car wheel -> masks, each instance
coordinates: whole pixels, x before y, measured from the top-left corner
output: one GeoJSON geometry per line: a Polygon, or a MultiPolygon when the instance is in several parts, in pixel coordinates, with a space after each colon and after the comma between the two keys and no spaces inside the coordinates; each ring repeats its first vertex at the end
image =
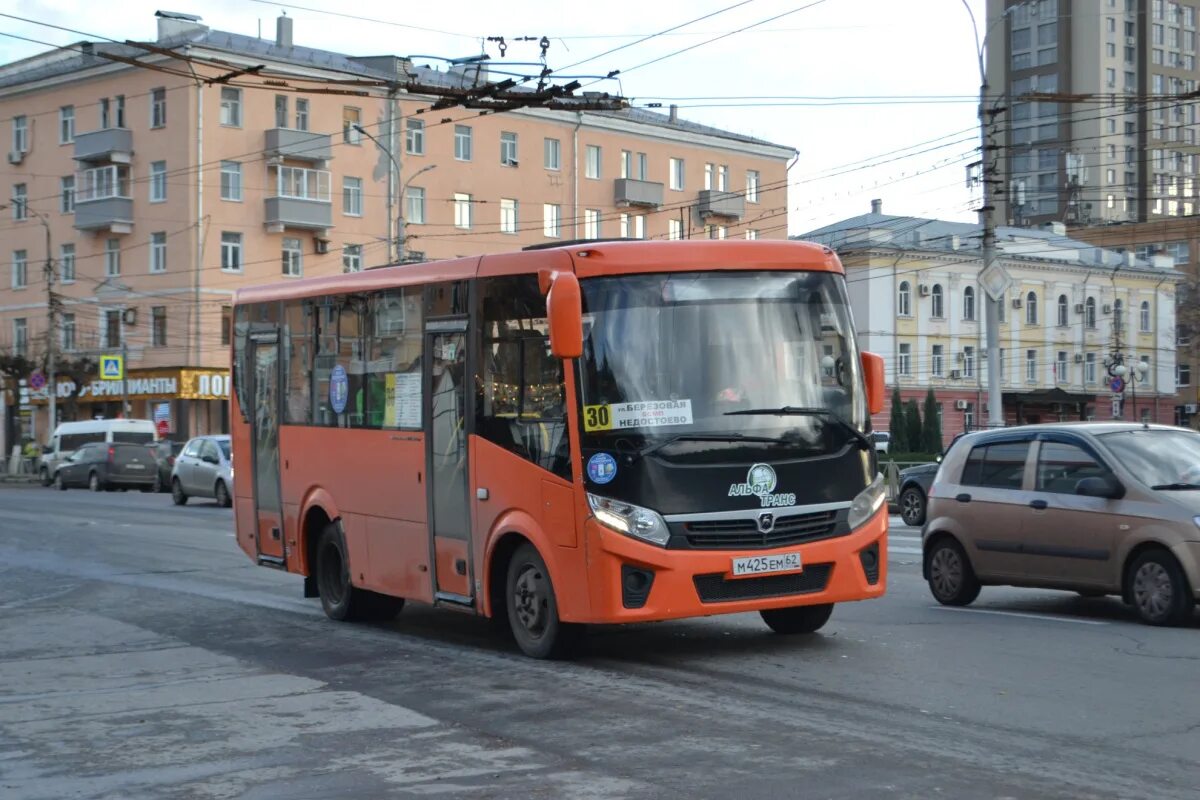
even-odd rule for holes
{"type": "Polygon", "coordinates": [[[931,592],[938,602],[950,606],[966,606],[973,602],[978,596],[981,586],[961,545],[954,539],[948,536],[943,536],[934,543],[928,553],[928,581],[931,592]]]}
{"type": "Polygon", "coordinates": [[[52,482],[50,475],[47,469],[44,467],[40,469],[39,476],[42,487],[49,487],[52,482]]]}
{"type": "Polygon", "coordinates": [[[507,615],[514,638],[522,651],[528,656],[540,659],[564,658],[570,654],[581,637],[583,626],[562,622],[559,617],[555,593],[545,562],[532,544],[526,543],[518,547],[508,565],[506,588],[507,615]]]}
{"type": "Polygon", "coordinates": [[[218,480],[215,486],[214,492],[214,496],[217,502],[221,507],[228,508],[232,506],[232,501],[224,481],[218,480]]]}
{"type": "Polygon", "coordinates": [[[1157,626],[1179,626],[1190,620],[1195,602],[1185,575],[1174,557],[1164,550],[1151,550],[1142,553],[1129,568],[1127,578],[1130,584],[1128,593],[1142,622],[1157,626]]]}
{"type": "Polygon", "coordinates": [[[62,491],[66,491],[67,487],[60,472],[55,474],[53,481],[54,485],[58,490],[62,491]]]}
{"type": "Polygon", "coordinates": [[[354,587],[350,579],[348,560],[343,539],[335,523],[329,523],[324,529],[317,545],[315,570],[317,586],[323,609],[329,618],[340,621],[378,620],[384,621],[394,618],[403,608],[405,600],[354,587]]]}
{"type": "Polygon", "coordinates": [[[89,490],[93,492],[100,492],[104,490],[104,486],[101,482],[97,473],[92,472],[89,474],[88,485],[89,490]]]}
{"type": "Polygon", "coordinates": [[[177,478],[172,480],[172,500],[175,505],[180,506],[186,504],[188,497],[183,490],[180,482],[177,478]]]}
{"type": "Polygon", "coordinates": [[[760,615],[765,623],[777,634],[789,635],[814,633],[824,626],[832,614],[834,604],[815,605],[765,610],[761,611],[760,615]]]}
{"type": "Polygon", "coordinates": [[[902,492],[899,500],[900,514],[906,525],[917,527],[924,524],[926,515],[926,499],[922,491],[915,487],[909,487],[902,492]]]}

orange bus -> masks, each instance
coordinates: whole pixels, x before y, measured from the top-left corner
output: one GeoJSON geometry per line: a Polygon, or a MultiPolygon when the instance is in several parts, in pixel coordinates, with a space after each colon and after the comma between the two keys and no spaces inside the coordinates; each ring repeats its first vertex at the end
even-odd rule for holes
{"type": "Polygon", "coordinates": [[[392,618],[408,599],[507,621],[521,650],[536,658],[566,654],[586,624],[638,622],[757,610],[776,633],[813,632],[826,622],[835,603],[879,597],[885,592],[887,513],[868,422],[883,400],[883,359],[857,348],[842,265],[830,249],[797,241],[594,241],[285,282],[238,291],[234,307],[232,412],[237,542],[258,564],[305,575],[305,597],[319,596],[327,616],[339,620],[392,618]]]}

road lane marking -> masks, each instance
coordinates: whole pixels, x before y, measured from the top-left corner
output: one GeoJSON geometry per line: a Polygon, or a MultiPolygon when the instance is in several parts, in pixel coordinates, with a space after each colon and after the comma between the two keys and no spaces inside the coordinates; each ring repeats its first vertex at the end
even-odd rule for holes
{"type": "Polygon", "coordinates": [[[921,555],[923,552],[921,548],[907,547],[899,547],[888,545],[888,554],[917,555],[921,555]]]}
{"type": "Polygon", "coordinates": [[[1041,614],[984,609],[979,609],[937,605],[933,605],[928,608],[946,611],[996,615],[1037,620],[1101,626],[1110,624],[1106,621],[1081,619],[1041,614]]]}

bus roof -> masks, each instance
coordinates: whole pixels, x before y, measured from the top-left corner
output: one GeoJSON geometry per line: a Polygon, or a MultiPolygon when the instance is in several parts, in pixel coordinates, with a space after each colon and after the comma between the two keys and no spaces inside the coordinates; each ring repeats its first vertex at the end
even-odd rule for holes
{"type": "Polygon", "coordinates": [[[286,281],[242,289],[235,293],[234,303],[243,304],[380,290],[400,286],[468,279],[480,275],[532,274],[544,269],[573,270],[580,278],[653,272],[737,270],[755,271],[790,270],[844,273],[841,262],[831,249],[819,244],[786,240],[748,240],[720,241],[697,239],[677,241],[646,241],[642,240],[573,242],[554,247],[415,264],[395,265],[354,273],[286,281]]]}

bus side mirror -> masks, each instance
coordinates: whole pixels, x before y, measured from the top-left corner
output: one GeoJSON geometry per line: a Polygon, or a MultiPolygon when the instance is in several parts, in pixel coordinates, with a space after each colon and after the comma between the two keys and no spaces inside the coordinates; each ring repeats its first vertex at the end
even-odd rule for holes
{"type": "Polygon", "coordinates": [[[581,292],[577,277],[571,272],[556,272],[549,278],[549,290],[547,294],[547,315],[549,326],[551,352],[556,358],[572,359],[580,357],[583,351],[581,292]]]}
{"type": "Polygon", "coordinates": [[[864,351],[861,356],[868,410],[871,415],[883,412],[885,395],[884,360],[880,355],[864,351]]]}

